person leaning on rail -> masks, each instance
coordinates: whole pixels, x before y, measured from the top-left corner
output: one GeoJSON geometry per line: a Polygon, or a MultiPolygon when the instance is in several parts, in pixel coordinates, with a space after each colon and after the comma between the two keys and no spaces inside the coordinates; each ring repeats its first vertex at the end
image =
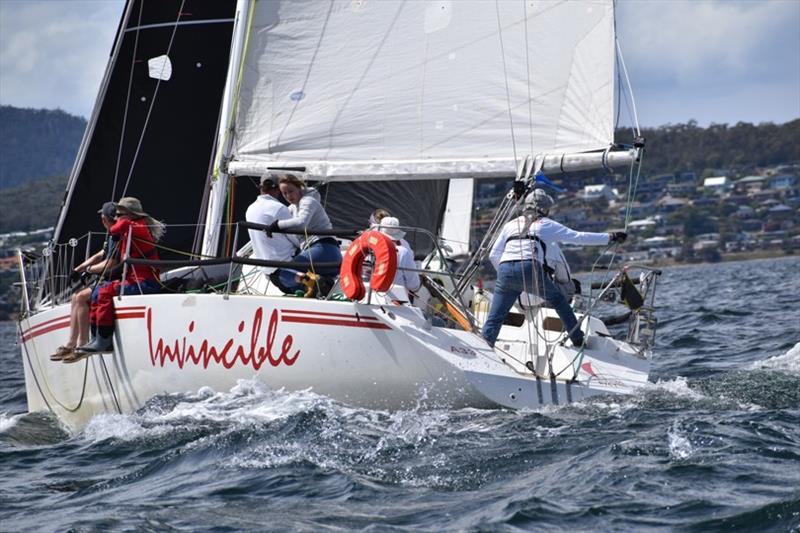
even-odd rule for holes
{"type": "MultiPolygon", "coordinates": [[[[261,177],[259,189],[260,194],[248,208],[245,217],[248,222],[269,226],[280,220],[291,219],[291,214],[288,208],[280,201],[281,193],[276,180],[270,173],[261,177]]],[[[300,245],[298,238],[294,235],[274,233],[267,234],[267,232],[260,230],[248,229],[253,248],[253,258],[258,259],[276,261],[291,261],[300,245]]],[[[282,285],[277,269],[273,267],[260,267],[261,271],[284,293],[294,292],[282,285]]]]}
{"type": "Polygon", "coordinates": [[[489,255],[490,259],[498,274],[490,310],[482,332],[489,345],[494,346],[504,320],[516,300],[523,292],[536,294],[554,308],[560,318],[574,346],[581,347],[584,343],[584,334],[578,326],[577,319],[567,300],[544,270],[545,247],[548,242],[568,243],[586,245],[605,245],[611,243],[623,242],[627,236],[626,232],[595,233],[575,231],[549,218],[549,210],[556,202],[541,189],[535,189],[524,199],[522,215],[504,225],[489,255]]]}
{"type": "MultiPolygon", "coordinates": [[[[84,356],[113,350],[114,315],[114,296],[121,294],[126,295],[149,294],[160,292],[159,268],[145,265],[128,265],[125,279],[104,284],[99,289],[97,299],[91,306],[90,318],[97,328],[97,335],[93,341],[76,349],[75,352],[84,356]]],[[[109,229],[110,236],[118,240],[120,260],[124,261],[127,257],[154,260],[159,260],[159,255],[155,245],[162,237],[165,231],[165,224],[154,219],[144,211],[139,200],[132,197],[123,197],[116,204],[117,221],[109,229]],[[130,236],[130,250],[128,255],[127,249],[130,236]]]]}
{"type": "Polygon", "coordinates": [[[321,263],[341,263],[342,257],[338,242],[335,238],[314,236],[314,232],[332,230],[332,225],[328,216],[319,200],[319,196],[316,190],[307,188],[304,182],[292,173],[284,172],[278,174],[278,184],[284,199],[290,204],[289,209],[292,215],[289,219],[277,220],[271,224],[270,231],[289,230],[302,230],[308,233],[303,236],[302,251],[293,258],[294,262],[307,263],[311,270],[306,273],[291,269],[285,268],[277,270],[281,285],[291,292],[304,290],[308,296],[318,293],[325,294],[332,285],[331,278],[336,276],[339,270],[338,266],[320,268],[314,265],[321,263]]]}
{"type": "MultiPolygon", "coordinates": [[[[90,299],[96,292],[96,285],[88,282],[90,276],[101,275],[108,272],[115,262],[113,252],[115,248],[111,239],[106,239],[102,249],[74,268],[72,276],[75,281],[80,280],[84,286],[73,294],[71,298],[70,315],[70,330],[69,337],[66,343],[58,348],[56,352],[49,358],[53,361],[61,361],[70,362],[76,347],[87,343],[89,339],[90,319],[90,299]]],[[[116,214],[116,205],[112,202],[105,202],[98,212],[102,224],[107,231],[115,222],[116,214]]],[[[97,333],[93,330],[92,337],[97,333]]]]}

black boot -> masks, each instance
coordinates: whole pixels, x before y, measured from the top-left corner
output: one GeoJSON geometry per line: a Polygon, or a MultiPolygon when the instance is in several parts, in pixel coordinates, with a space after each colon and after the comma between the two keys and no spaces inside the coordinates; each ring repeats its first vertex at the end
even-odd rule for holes
{"type": "Polygon", "coordinates": [[[94,323],[90,323],[90,334],[89,343],[93,342],[97,336],[97,330],[98,326],[94,323]]]}
{"type": "Polygon", "coordinates": [[[86,345],[77,348],[75,351],[81,353],[102,353],[113,352],[113,338],[114,326],[97,326],[97,335],[91,342],[86,345]]]}

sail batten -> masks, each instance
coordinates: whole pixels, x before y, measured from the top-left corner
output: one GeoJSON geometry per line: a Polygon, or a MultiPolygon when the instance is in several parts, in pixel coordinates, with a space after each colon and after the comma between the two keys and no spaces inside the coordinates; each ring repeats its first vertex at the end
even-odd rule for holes
{"type": "MultiPolygon", "coordinates": [[[[523,153],[572,153],[606,149],[613,141],[614,83],[614,29],[612,0],[508,2],[458,1],[405,2],[295,1],[256,2],[240,86],[230,169],[246,172],[300,162],[330,179],[348,179],[343,170],[349,163],[364,169],[363,161],[371,161],[371,171],[359,175],[387,179],[404,175],[420,161],[441,161],[464,177],[477,169],[459,163],[476,157],[491,161],[513,161],[516,149],[523,153]]],[[[515,165],[489,163],[478,173],[488,176],[515,170],[515,165]]]]}

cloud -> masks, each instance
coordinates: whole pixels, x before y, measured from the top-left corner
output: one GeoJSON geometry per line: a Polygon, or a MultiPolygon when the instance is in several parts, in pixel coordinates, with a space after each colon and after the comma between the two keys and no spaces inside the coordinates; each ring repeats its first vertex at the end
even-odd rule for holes
{"type": "Polygon", "coordinates": [[[735,122],[739,120],[784,122],[800,116],[800,2],[793,0],[751,1],[621,0],[618,5],[618,34],[640,108],[654,110],[657,122],[650,121],[646,112],[640,113],[642,123],[650,125],[681,122],[695,117],[702,124],[713,122],[735,122]]]}
{"type": "Polygon", "coordinates": [[[0,5],[0,103],[28,107],[60,108],[75,114],[87,116],[90,112],[104,72],[124,4],[120,1],[98,0],[90,1],[50,1],[40,2],[1,0],[0,5]]]}
{"type": "Polygon", "coordinates": [[[727,79],[748,79],[756,75],[771,75],[776,67],[799,70],[797,60],[800,50],[800,3],[795,0],[762,1],[685,1],[681,0],[659,1],[623,1],[619,5],[619,37],[627,59],[648,75],[674,79],[682,83],[691,83],[709,79],[710,74],[721,74],[727,79]],[[789,58],[795,58],[794,64],[785,63],[789,58]]]}
{"type": "MultiPolygon", "coordinates": [[[[743,120],[784,122],[800,116],[800,0],[617,0],[618,34],[633,85],[642,124],[647,125],[682,122],[695,118],[702,124],[743,120]]],[[[28,107],[60,108],[75,114],[89,116],[104,71],[124,4],[123,0],[0,0],[0,103],[28,107]]]]}

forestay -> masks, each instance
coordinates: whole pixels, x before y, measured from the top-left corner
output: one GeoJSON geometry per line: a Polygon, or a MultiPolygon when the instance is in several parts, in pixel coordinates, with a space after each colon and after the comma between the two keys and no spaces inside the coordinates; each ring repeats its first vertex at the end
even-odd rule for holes
{"type": "Polygon", "coordinates": [[[332,180],[510,176],[516,171],[515,153],[573,153],[607,148],[613,141],[615,55],[613,4],[611,0],[555,1],[444,1],[414,2],[353,0],[329,1],[257,1],[251,10],[228,171],[237,174],[258,174],[270,167],[304,166],[311,179],[332,180]]]}

